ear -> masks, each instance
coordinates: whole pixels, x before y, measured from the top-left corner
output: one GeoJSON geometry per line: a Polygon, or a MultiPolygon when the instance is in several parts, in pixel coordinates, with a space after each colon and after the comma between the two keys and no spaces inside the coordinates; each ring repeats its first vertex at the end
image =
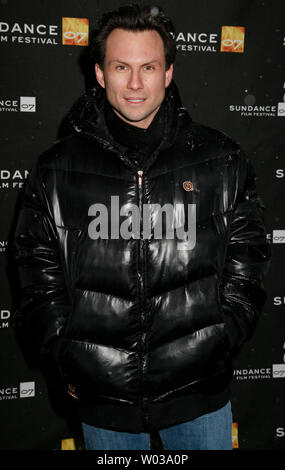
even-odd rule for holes
{"type": "Polygon", "coordinates": [[[104,73],[103,71],[100,67],[98,63],[96,63],[95,66],[95,74],[98,82],[104,89],[105,87],[104,73]]]}
{"type": "Polygon", "coordinates": [[[173,65],[172,63],[167,71],[166,69],[165,78],[165,87],[167,88],[169,85],[172,79],[173,73],[173,65]]]}

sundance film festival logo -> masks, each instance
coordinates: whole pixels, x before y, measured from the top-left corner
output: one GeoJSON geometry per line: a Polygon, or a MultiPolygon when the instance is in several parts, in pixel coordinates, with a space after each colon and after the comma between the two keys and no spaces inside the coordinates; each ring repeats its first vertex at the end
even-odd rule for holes
{"type": "Polygon", "coordinates": [[[273,299],[273,305],[276,306],[284,306],[285,304],[285,297],[283,296],[275,296],[273,299]]]}
{"type": "Polygon", "coordinates": [[[278,105],[278,113],[277,111],[278,116],[283,117],[285,117],[285,102],[279,102],[278,105]]]}
{"type": "Polygon", "coordinates": [[[261,380],[268,379],[276,379],[285,378],[285,363],[281,364],[273,364],[272,367],[250,368],[236,369],[234,372],[234,376],[236,380],[243,381],[261,380]]]}
{"type": "Polygon", "coordinates": [[[11,98],[6,99],[0,98],[0,112],[36,112],[36,98],[34,97],[26,96],[22,96],[18,99],[9,99],[11,98]]]}
{"type": "Polygon", "coordinates": [[[0,42],[9,44],[44,45],[57,45],[61,44],[66,45],[88,46],[89,24],[89,20],[85,18],[72,18],[62,17],[61,26],[57,24],[53,25],[45,24],[24,23],[20,22],[10,23],[3,21],[0,22],[0,42]]]}
{"type": "Polygon", "coordinates": [[[69,45],[88,46],[89,21],[87,18],[71,18],[63,17],[62,20],[62,44],[69,45]]]}
{"type": "MultiPolygon", "coordinates": [[[[244,104],[239,104],[235,105],[231,104],[229,107],[229,112],[238,112],[241,117],[285,117],[285,92],[283,95],[283,101],[278,102],[276,105],[262,104],[256,104],[256,97],[252,94],[247,94],[244,99],[244,104]]],[[[283,87],[285,90],[285,81],[283,87]]]]}
{"type": "Polygon", "coordinates": [[[234,370],[234,375],[236,380],[243,381],[251,380],[270,379],[272,378],[272,371],[271,367],[263,367],[259,368],[248,368],[238,369],[234,370]]]}
{"type": "Polygon", "coordinates": [[[283,348],[283,363],[275,364],[272,365],[273,378],[277,379],[284,378],[285,378],[285,343],[284,341],[283,348]]]}
{"type": "Polygon", "coordinates": [[[9,309],[1,309],[0,312],[0,330],[2,329],[6,329],[10,328],[15,327],[18,325],[21,318],[21,314],[20,310],[15,310],[11,312],[9,309]]]}
{"type": "Polygon", "coordinates": [[[0,240],[0,253],[7,253],[13,250],[14,245],[13,241],[9,240],[0,240]]]}
{"type": "Polygon", "coordinates": [[[20,189],[24,187],[25,181],[28,178],[29,172],[28,170],[11,170],[4,169],[0,170],[0,189],[20,189]]]}
{"type": "Polygon", "coordinates": [[[272,368],[273,374],[273,378],[285,378],[285,364],[273,364],[272,368]]]}
{"type": "Polygon", "coordinates": [[[175,35],[172,34],[177,44],[176,46],[177,50],[184,52],[221,52],[242,53],[244,52],[245,32],[245,27],[239,26],[222,26],[221,33],[211,32],[212,33],[204,32],[180,32],[175,35]]]}
{"type": "Polygon", "coordinates": [[[284,244],[285,242],[285,230],[278,230],[276,229],[272,231],[272,235],[271,233],[267,234],[267,239],[273,243],[274,244],[284,244]]]}
{"type": "Polygon", "coordinates": [[[248,368],[238,369],[234,370],[234,375],[236,380],[243,381],[259,380],[266,379],[278,379],[285,378],[285,342],[283,345],[283,358],[282,356],[283,363],[273,364],[272,363],[272,367],[268,367],[248,368]]]}
{"type": "Polygon", "coordinates": [[[0,401],[7,400],[12,400],[26,398],[30,398],[35,397],[35,384],[34,380],[29,382],[22,382],[18,385],[0,386],[0,401]]]}
{"type": "Polygon", "coordinates": [[[285,172],[284,174],[284,169],[280,169],[282,168],[278,169],[277,169],[275,173],[276,178],[284,178],[285,172]]]}
{"type": "Polygon", "coordinates": [[[31,23],[10,23],[2,21],[0,24],[0,43],[27,44],[55,45],[59,44],[57,41],[59,33],[58,32],[58,25],[37,24],[31,23]]]}
{"type": "Polygon", "coordinates": [[[11,325],[11,312],[8,310],[0,310],[0,329],[2,329],[9,328],[11,325]]]}
{"type": "Polygon", "coordinates": [[[160,239],[164,238],[169,239],[178,239],[177,249],[181,250],[190,250],[194,248],[196,243],[196,204],[188,204],[187,213],[184,210],[184,204],[165,204],[162,206],[159,204],[142,204],[142,212],[136,204],[125,204],[120,209],[119,202],[119,196],[111,196],[111,204],[109,208],[103,204],[95,203],[89,207],[88,216],[96,217],[90,222],[88,229],[88,234],[91,239],[119,239],[120,237],[127,240],[132,239],[160,239]],[[187,231],[184,230],[187,225],[187,231]],[[125,217],[122,221],[122,217],[125,217]]]}
{"type": "Polygon", "coordinates": [[[279,438],[284,438],[285,436],[285,426],[281,426],[283,427],[277,427],[276,430],[276,437],[279,438]]]}

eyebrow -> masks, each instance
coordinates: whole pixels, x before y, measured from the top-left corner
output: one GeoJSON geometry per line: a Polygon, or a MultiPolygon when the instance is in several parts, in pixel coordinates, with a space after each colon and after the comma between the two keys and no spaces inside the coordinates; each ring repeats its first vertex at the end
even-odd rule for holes
{"type": "MultiPolygon", "coordinates": [[[[114,62],[120,63],[125,65],[129,65],[130,64],[122,60],[118,59],[111,59],[108,63],[110,64],[114,62]]],[[[151,60],[141,65],[143,65],[144,66],[150,64],[156,63],[160,64],[160,61],[157,59],[153,59],[155,60],[151,60]]]]}

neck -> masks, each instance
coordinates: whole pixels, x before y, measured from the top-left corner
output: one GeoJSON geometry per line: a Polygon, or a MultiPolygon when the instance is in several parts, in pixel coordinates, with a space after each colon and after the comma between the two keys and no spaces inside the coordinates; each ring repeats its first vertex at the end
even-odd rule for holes
{"type": "Polygon", "coordinates": [[[122,118],[112,107],[106,99],[105,106],[105,117],[107,126],[114,139],[120,144],[126,147],[131,151],[138,155],[143,155],[146,159],[158,146],[161,141],[163,133],[165,121],[164,116],[164,103],[159,107],[149,126],[146,128],[138,127],[135,123],[124,120],[122,118]]]}
{"type": "Polygon", "coordinates": [[[114,108],[112,108],[113,112],[123,121],[128,124],[138,128],[144,129],[148,129],[149,127],[153,121],[161,106],[161,104],[152,114],[148,116],[144,119],[139,121],[131,121],[127,119],[114,108]]]}

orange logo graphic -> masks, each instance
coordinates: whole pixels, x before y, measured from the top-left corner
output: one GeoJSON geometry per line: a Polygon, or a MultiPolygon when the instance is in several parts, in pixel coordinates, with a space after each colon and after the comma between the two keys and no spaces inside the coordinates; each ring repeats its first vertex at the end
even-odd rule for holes
{"type": "Polygon", "coordinates": [[[221,45],[221,52],[236,52],[240,53],[244,52],[244,43],[245,31],[245,27],[227,26],[222,26],[221,45]]]}
{"type": "Polygon", "coordinates": [[[63,45],[67,45],[88,46],[89,20],[85,18],[72,18],[62,17],[62,41],[63,45]]]}
{"type": "Polygon", "coordinates": [[[232,423],[232,447],[234,448],[238,448],[238,423],[232,423]]]}
{"type": "Polygon", "coordinates": [[[68,439],[63,439],[61,442],[61,450],[76,450],[76,447],[74,438],[70,438],[68,439]]]}

